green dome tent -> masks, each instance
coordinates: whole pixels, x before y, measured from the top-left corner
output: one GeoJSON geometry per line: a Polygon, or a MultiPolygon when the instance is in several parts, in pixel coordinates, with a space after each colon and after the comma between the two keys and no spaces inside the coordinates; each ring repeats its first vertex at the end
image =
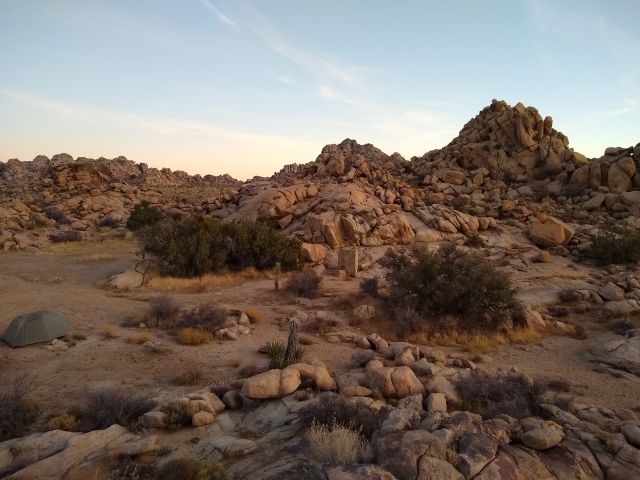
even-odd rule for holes
{"type": "Polygon", "coordinates": [[[73,328],[66,316],[54,311],[46,310],[22,314],[15,318],[2,336],[2,339],[12,347],[19,347],[42,342],[47,342],[64,335],[73,328]]]}

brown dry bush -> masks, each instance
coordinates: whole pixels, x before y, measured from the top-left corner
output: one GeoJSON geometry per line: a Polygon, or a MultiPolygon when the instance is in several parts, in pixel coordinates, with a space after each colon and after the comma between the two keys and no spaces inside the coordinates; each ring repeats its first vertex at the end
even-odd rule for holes
{"type": "Polygon", "coordinates": [[[262,322],[263,318],[263,316],[261,312],[254,308],[250,308],[252,309],[248,309],[244,312],[248,317],[251,323],[254,324],[262,322]]]}
{"type": "Polygon", "coordinates": [[[305,332],[325,334],[337,327],[341,322],[326,316],[316,315],[314,316],[310,316],[306,321],[302,323],[301,330],[305,332]]]}
{"type": "Polygon", "coordinates": [[[150,332],[139,332],[134,334],[129,338],[129,342],[136,345],[140,345],[145,343],[151,340],[152,336],[150,332]]]}
{"type": "Polygon", "coordinates": [[[461,397],[463,409],[477,413],[485,419],[492,418],[500,414],[507,414],[516,418],[522,418],[533,415],[537,410],[537,397],[548,388],[544,383],[534,382],[529,378],[521,374],[511,373],[496,376],[477,372],[473,372],[470,376],[458,379],[454,384],[461,397]]]}
{"type": "Polygon", "coordinates": [[[170,383],[174,385],[182,386],[189,385],[198,385],[204,383],[206,376],[206,371],[202,366],[195,364],[187,366],[180,371],[172,378],[170,383]]]}
{"type": "Polygon", "coordinates": [[[322,281],[322,278],[314,270],[308,270],[295,273],[290,276],[287,282],[286,289],[298,296],[311,299],[316,297],[319,288],[322,281]]]}
{"type": "Polygon", "coordinates": [[[361,291],[365,294],[377,299],[379,292],[379,277],[375,276],[374,277],[366,278],[361,281],[359,286],[361,291]]]}
{"type": "Polygon", "coordinates": [[[222,328],[225,324],[228,312],[226,310],[211,303],[203,303],[184,312],[179,325],[184,328],[186,327],[202,329],[213,333],[222,328]]]}
{"type": "Polygon", "coordinates": [[[77,242],[81,240],[83,236],[82,232],[75,230],[63,230],[52,233],[49,237],[52,242],[55,243],[77,242]]]}
{"type": "Polygon", "coordinates": [[[0,441],[2,441],[22,436],[30,425],[36,420],[40,412],[39,405],[28,396],[32,393],[34,386],[34,380],[26,374],[14,374],[10,376],[4,375],[0,375],[0,384],[2,387],[0,390],[0,441]]]}
{"type": "Polygon", "coordinates": [[[103,385],[94,388],[89,391],[78,408],[77,415],[85,431],[105,429],[114,424],[118,424],[130,428],[136,427],[138,419],[145,413],[154,408],[155,402],[145,395],[131,392],[127,392],[120,387],[113,385],[103,385]]]}
{"type": "Polygon", "coordinates": [[[151,298],[149,302],[149,323],[154,326],[165,327],[170,327],[174,326],[179,312],[179,308],[172,296],[168,294],[161,294],[151,298]]]}
{"type": "Polygon", "coordinates": [[[372,412],[368,407],[349,399],[334,393],[325,392],[319,395],[302,410],[301,416],[306,426],[310,426],[315,423],[315,424],[327,426],[340,425],[358,431],[367,439],[371,439],[374,432],[379,429],[388,412],[387,408],[383,408],[376,412],[372,412]]]}

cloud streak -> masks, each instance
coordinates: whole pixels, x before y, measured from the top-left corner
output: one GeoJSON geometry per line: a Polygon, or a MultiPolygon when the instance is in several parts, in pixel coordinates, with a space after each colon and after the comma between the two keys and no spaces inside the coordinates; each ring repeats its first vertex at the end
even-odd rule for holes
{"type": "Polygon", "coordinates": [[[45,98],[28,93],[10,90],[0,90],[0,96],[5,97],[37,109],[75,120],[81,121],[142,130],[156,135],[167,136],[201,135],[238,142],[250,142],[296,148],[301,146],[308,147],[314,145],[309,142],[297,138],[236,130],[217,126],[202,122],[185,119],[159,118],[143,116],[126,112],[116,112],[84,105],[69,103],[45,98]]]}
{"type": "Polygon", "coordinates": [[[212,3],[208,0],[200,0],[200,3],[206,8],[219,20],[223,23],[229,26],[233,27],[237,27],[237,24],[227,15],[226,15],[221,11],[212,3]]]}

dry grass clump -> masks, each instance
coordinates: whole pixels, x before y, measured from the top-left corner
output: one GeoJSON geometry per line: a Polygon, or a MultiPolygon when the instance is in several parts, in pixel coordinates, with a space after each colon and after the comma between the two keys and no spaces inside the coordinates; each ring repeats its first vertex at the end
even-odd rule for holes
{"type": "Polygon", "coordinates": [[[366,366],[372,359],[381,358],[372,350],[361,350],[352,355],[352,359],[353,363],[358,367],[362,368],[366,366]]]}
{"type": "Polygon", "coordinates": [[[48,430],[61,430],[68,431],[72,432],[81,431],[81,424],[76,416],[71,413],[67,412],[60,415],[55,416],[49,419],[47,426],[48,430]]]}
{"type": "Polygon", "coordinates": [[[153,290],[171,291],[185,293],[204,293],[241,284],[247,279],[242,272],[238,273],[229,273],[217,274],[209,273],[201,276],[190,278],[163,276],[151,278],[147,284],[147,287],[153,290]]]}
{"type": "Polygon", "coordinates": [[[104,326],[101,332],[102,336],[106,339],[112,339],[117,338],[118,327],[117,326],[112,324],[109,324],[104,326]]]}
{"type": "Polygon", "coordinates": [[[140,345],[145,343],[151,340],[153,335],[149,332],[138,332],[140,333],[136,333],[129,338],[129,342],[136,345],[140,345]]]}
{"type": "Polygon", "coordinates": [[[32,393],[34,386],[34,381],[26,374],[14,374],[10,376],[0,375],[0,384],[2,387],[0,390],[0,441],[3,441],[22,436],[30,425],[36,420],[40,412],[39,405],[28,396],[32,393]]]}
{"type": "Polygon", "coordinates": [[[463,331],[449,330],[443,333],[437,331],[432,333],[428,328],[422,328],[406,337],[407,341],[414,343],[421,344],[433,343],[444,346],[451,346],[462,347],[471,354],[479,354],[491,352],[496,346],[512,343],[523,344],[533,342],[538,340],[542,337],[541,333],[535,330],[527,328],[516,328],[509,332],[499,333],[493,333],[481,331],[463,331]]]}
{"type": "Polygon", "coordinates": [[[260,323],[263,321],[263,317],[262,313],[254,308],[249,308],[251,309],[248,309],[244,312],[248,317],[251,323],[254,324],[260,323]]]}
{"type": "Polygon", "coordinates": [[[95,263],[111,261],[115,260],[118,258],[114,255],[109,253],[96,253],[83,258],[83,260],[88,263],[95,263]]]}
{"type": "Polygon", "coordinates": [[[171,379],[170,383],[174,385],[182,386],[191,385],[198,385],[204,383],[206,377],[206,373],[203,367],[197,364],[187,366],[180,371],[171,379]]]}
{"type": "Polygon", "coordinates": [[[368,442],[360,435],[359,431],[340,425],[335,422],[329,426],[313,422],[306,432],[305,436],[309,443],[313,457],[318,461],[336,464],[354,464],[359,462],[365,455],[368,448],[368,442]]]}
{"type": "Polygon", "coordinates": [[[120,387],[113,385],[101,385],[89,391],[78,409],[78,417],[85,431],[104,429],[114,424],[119,424],[130,428],[135,427],[139,418],[145,413],[154,408],[155,402],[145,395],[125,391],[120,387]]]}
{"type": "Polygon", "coordinates": [[[312,270],[306,270],[301,272],[297,272],[291,275],[288,280],[286,286],[286,290],[292,292],[298,296],[311,299],[316,297],[322,280],[321,276],[312,270]]]}
{"type": "Polygon", "coordinates": [[[428,445],[425,454],[430,457],[445,461],[455,466],[458,462],[458,458],[457,454],[453,448],[437,442],[432,444],[428,445]]]}
{"type": "Polygon", "coordinates": [[[195,346],[210,343],[215,338],[211,332],[196,328],[187,327],[182,329],[178,333],[178,342],[183,345],[190,345],[195,346]]]}

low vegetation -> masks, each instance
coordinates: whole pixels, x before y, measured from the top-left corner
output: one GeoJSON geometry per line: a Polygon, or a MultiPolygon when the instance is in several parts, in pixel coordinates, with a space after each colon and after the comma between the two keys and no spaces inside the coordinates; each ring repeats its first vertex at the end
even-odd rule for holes
{"type": "Polygon", "coordinates": [[[310,446],[312,456],[318,461],[336,464],[355,464],[362,460],[366,453],[368,448],[368,442],[361,436],[359,431],[346,427],[335,422],[330,425],[319,424],[314,422],[306,431],[305,436],[310,446]]]}
{"type": "Polygon", "coordinates": [[[525,375],[513,373],[495,376],[481,373],[473,372],[470,376],[461,378],[454,383],[461,397],[464,410],[468,410],[477,413],[486,419],[501,414],[506,414],[518,418],[523,418],[535,414],[538,396],[550,387],[546,382],[535,382],[525,375]]]}
{"type": "Polygon", "coordinates": [[[374,277],[366,278],[361,281],[359,286],[361,291],[365,294],[377,299],[379,292],[379,277],[375,276],[374,277]]]}
{"type": "Polygon", "coordinates": [[[155,402],[145,395],[126,391],[116,385],[103,385],[90,390],[78,408],[77,416],[85,431],[104,429],[114,424],[118,424],[130,428],[136,428],[139,417],[154,408],[155,402]]]}
{"type": "Polygon", "coordinates": [[[61,430],[74,432],[81,431],[82,427],[80,422],[76,416],[73,413],[67,412],[60,415],[55,416],[49,419],[47,423],[47,428],[50,430],[61,430]]]}
{"type": "MultiPolygon", "coordinates": [[[[266,343],[265,350],[265,354],[271,359],[270,364],[270,368],[274,368],[281,369],[286,367],[285,361],[285,357],[287,346],[278,341],[271,341],[266,343]]],[[[303,346],[298,345],[293,356],[293,363],[301,362],[304,358],[306,350],[303,346]]]]}
{"type": "Polygon", "coordinates": [[[224,309],[210,302],[206,302],[196,306],[184,312],[179,323],[182,328],[195,328],[212,333],[224,327],[228,312],[224,309]]]}
{"type": "Polygon", "coordinates": [[[312,299],[316,297],[318,292],[322,279],[314,270],[307,270],[306,271],[298,272],[291,275],[288,280],[286,286],[286,290],[291,292],[298,296],[312,299]]]}
{"type": "Polygon", "coordinates": [[[169,402],[161,407],[161,411],[167,415],[167,421],[168,429],[174,431],[192,424],[192,419],[190,413],[190,409],[188,401],[182,400],[175,400],[170,402],[169,402]]]}
{"type": "Polygon", "coordinates": [[[325,393],[318,396],[303,409],[301,413],[302,418],[305,424],[309,427],[313,425],[322,425],[326,427],[331,427],[339,425],[360,433],[364,438],[371,439],[375,431],[380,428],[388,412],[386,408],[382,408],[376,412],[372,412],[368,407],[351,399],[332,393],[325,393]]]}
{"type": "Polygon", "coordinates": [[[151,298],[149,302],[149,314],[148,323],[153,326],[164,327],[164,328],[174,326],[179,313],[179,308],[173,297],[168,294],[161,294],[151,298]]]}
{"type": "Polygon", "coordinates": [[[33,382],[30,377],[25,374],[15,374],[10,376],[6,373],[0,376],[0,383],[3,387],[0,390],[0,441],[11,439],[24,435],[30,425],[36,420],[40,413],[40,409],[37,403],[30,398],[33,388],[33,382]]]}
{"type": "Polygon", "coordinates": [[[171,379],[171,384],[181,386],[192,385],[198,385],[203,383],[206,377],[206,371],[202,366],[195,364],[189,365],[181,370],[171,379]]]}
{"type": "Polygon", "coordinates": [[[112,324],[108,324],[103,327],[101,332],[102,336],[106,339],[110,339],[117,338],[118,336],[118,328],[117,326],[112,324]]]}
{"type": "Polygon", "coordinates": [[[49,237],[53,243],[58,243],[77,242],[82,240],[83,234],[77,230],[70,229],[66,230],[62,230],[53,232],[49,237]]]}
{"type": "Polygon", "coordinates": [[[126,226],[132,231],[137,231],[145,227],[156,224],[164,218],[164,214],[158,208],[151,205],[147,200],[143,200],[143,201],[135,205],[127,221],[126,226]]]}
{"type": "Polygon", "coordinates": [[[199,276],[190,278],[169,276],[159,276],[151,278],[147,283],[147,287],[153,290],[193,293],[204,293],[241,284],[243,281],[257,278],[258,272],[254,269],[246,269],[241,272],[225,273],[209,273],[199,276]]]}
{"type": "Polygon", "coordinates": [[[150,332],[139,332],[134,334],[129,338],[129,342],[135,345],[140,345],[145,343],[151,340],[152,336],[150,332]]]}
{"type": "Polygon", "coordinates": [[[213,272],[220,272],[225,270],[240,271],[248,267],[253,267],[260,271],[273,268],[279,264],[284,271],[297,269],[301,263],[302,250],[300,241],[289,237],[263,223],[235,222],[223,223],[215,219],[190,217],[179,219],[165,218],[138,231],[138,237],[141,243],[141,253],[158,261],[161,273],[181,277],[193,277],[213,272]]]}
{"type": "Polygon", "coordinates": [[[640,232],[633,230],[623,230],[618,232],[607,232],[599,234],[593,237],[591,254],[600,265],[622,264],[640,261],[640,232]]]}
{"type": "Polygon", "coordinates": [[[399,332],[405,335],[426,325],[458,330],[474,331],[495,331],[507,325],[518,324],[522,316],[522,307],[516,297],[516,293],[507,275],[497,269],[477,252],[465,252],[452,244],[448,244],[433,253],[425,247],[416,247],[400,251],[390,251],[381,261],[386,270],[385,277],[389,292],[385,302],[389,315],[396,319],[396,326],[399,332]]]}
{"type": "Polygon", "coordinates": [[[199,328],[193,328],[187,327],[179,330],[178,335],[178,342],[183,345],[187,345],[196,346],[208,343],[210,343],[214,338],[213,334],[209,331],[203,330],[199,328]]]}

